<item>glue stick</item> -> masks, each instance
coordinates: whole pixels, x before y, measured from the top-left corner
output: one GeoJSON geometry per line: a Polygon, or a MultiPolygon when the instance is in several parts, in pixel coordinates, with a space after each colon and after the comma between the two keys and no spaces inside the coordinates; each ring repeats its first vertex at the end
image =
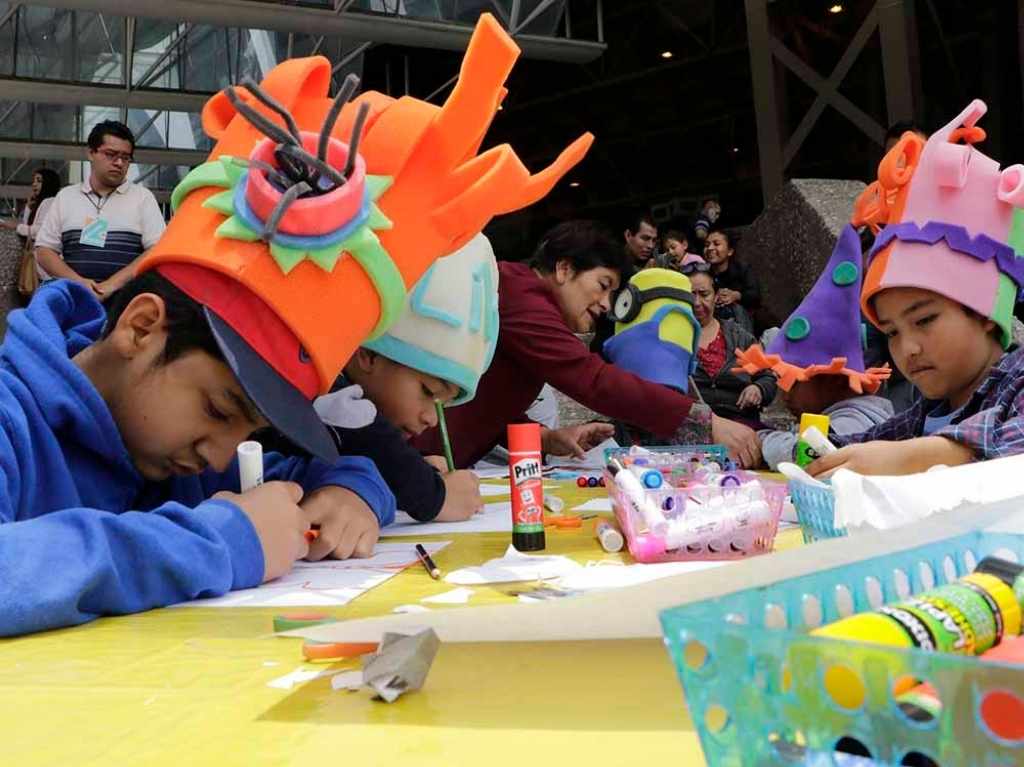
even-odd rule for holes
{"type": "Polygon", "coordinates": [[[806,440],[804,436],[805,431],[812,426],[817,428],[822,435],[827,437],[829,430],[830,421],[829,416],[809,413],[804,413],[801,417],[799,429],[799,438],[796,450],[796,464],[802,468],[806,467],[820,456],[806,440]]]}
{"type": "Polygon", "coordinates": [[[516,550],[523,552],[545,549],[544,514],[540,425],[535,423],[522,424],[510,424],[507,429],[509,457],[509,469],[513,531],[513,545],[516,550]]]}

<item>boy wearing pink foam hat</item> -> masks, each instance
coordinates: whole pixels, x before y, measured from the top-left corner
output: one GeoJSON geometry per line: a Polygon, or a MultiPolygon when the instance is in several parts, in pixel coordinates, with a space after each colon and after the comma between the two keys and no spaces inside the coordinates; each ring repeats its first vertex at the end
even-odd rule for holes
{"type": "Polygon", "coordinates": [[[976,99],[955,119],[926,141],[908,132],[880,163],[878,178],[857,201],[853,223],[869,225],[878,234],[870,251],[861,299],[865,316],[886,334],[894,363],[922,394],[910,409],[859,435],[833,440],[848,446],[811,464],[809,472],[821,476],[842,467],[867,474],[902,474],[923,471],[935,465],[955,465],[1024,452],[1024,354],[1011,344],[1012,311],[1024,281],[1024,211],[1024,165],[1004,168],[974,147],[986,136],[977,123],[987,106],[976,99]]]}

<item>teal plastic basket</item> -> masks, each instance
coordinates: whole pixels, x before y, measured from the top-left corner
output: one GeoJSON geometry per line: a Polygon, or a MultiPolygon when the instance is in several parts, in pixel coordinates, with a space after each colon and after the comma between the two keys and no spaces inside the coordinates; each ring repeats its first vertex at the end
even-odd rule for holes
{"type": "Polygon", "coordinates": [[[791,499],[795,509],[805,543],[811,543],[817,540],[846,536],[848,530],[834,525],[835,496],[831,487],[822,488],[805,482],[791,480],[788,484],[791,499]]]}
{"type": "Polygon", "coordinates": [[[1024,712],[1024,667],[964,657],[809,636],[808,630],[853,613],[866,611],[971,573],[979,560],[988,554],[1024,562],[1024,535],[977,532],[843,566],[666,610],[660,614],[666,641],[684,689],[689,710],[709,767],[762,767],[766,765],[849,765],[855,763],[952,767],[1005,767],[1024,764],[1024,734],[1018,726],[1014,739],[988,725],[983,705],[1010,695],[1024,712]],[[927,722],[914,722],[895,705],[893,684],[906,678],[932,683],[943,705],[937,717],[927,722]],[[863,693],[857,708],[844,708],[824,687],[825,674],[840,673],[863,693]],[[852,753],[870,754],[871,763],[835,751],[838,743],[852,753]]]}

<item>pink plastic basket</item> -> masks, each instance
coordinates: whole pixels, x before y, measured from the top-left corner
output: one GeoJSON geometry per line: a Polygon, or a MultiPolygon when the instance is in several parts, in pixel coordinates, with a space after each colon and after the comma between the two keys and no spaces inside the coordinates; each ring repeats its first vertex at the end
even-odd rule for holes
{"type": "Polygon", "coordinates": [[[679,561],[740,559],[770,552],[773,547],[786,491],[782,486],[753,479],[754,475],[744,472],[733,472],[722,476],[734,480],[724,485],[700,485],[687,488],[674,488],[667,486],[646,492],[648,498],[657,504],[675,532],[664,537],[652,533],[644,520],[622,497],[610,474],[606,472],[605,479],[615,514],[632,556],[637,562],[648,563],[679,561]]]}

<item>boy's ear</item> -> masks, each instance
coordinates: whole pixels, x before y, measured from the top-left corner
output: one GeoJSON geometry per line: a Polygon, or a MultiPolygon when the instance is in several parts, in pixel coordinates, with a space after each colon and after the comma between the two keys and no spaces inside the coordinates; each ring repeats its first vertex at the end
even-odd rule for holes
{"type": "Polygon", "coordinates": [[[122,312],[113,330],[109,336],[109,340],[114,349],[125,359],[131,359],[143,352],[152,348],[153,343],[163,344],[166,340],[166,308],[164,300],[160,296],[150,293],[142,293],[131,300],[122,312]]]}
{"type": "Polygon", "coordinates": [[[372,375],[378,365],[379,356],[372,350],[361,347],[356,350],[349,364],[355,366],[356,370],[364,374],[372,375]]]}

